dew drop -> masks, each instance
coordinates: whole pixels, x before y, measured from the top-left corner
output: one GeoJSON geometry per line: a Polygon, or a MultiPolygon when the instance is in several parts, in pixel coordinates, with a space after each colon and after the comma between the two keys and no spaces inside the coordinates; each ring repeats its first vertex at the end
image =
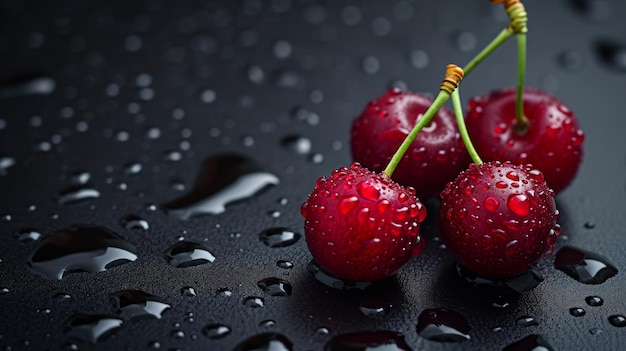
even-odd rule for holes
{"type": "Polygon", "coordinates": [[[124,321],[121,319],[116,317],[104,315],[99,315],[77,314],[72,317],[65,325],[63,332],[70,338],[93,344],[96,344],[112,334],[122,327],[124,321]]]}
{"type": "Polygon", "coordinates": [[[516,214],[520,216],[527,216],[530,211],[530,202],[528,196],[524,194],[511,194],[507,200],[507,207],[516,214]]]}
{"type": "Polygon", "coordinates": [[[502,351],[554,351],[554,349],[544,338],[544,337],[538,334],[531,334],[505,347],[502,351]]]}
{"type": "Polygon", "coordinates": [[[601,297],[597,296],[587,296],[585,299],[586,303],[590,306],[596,307],[600,306],[604,304],[604,301],[601,297]]]}
{"type": "Polygon", "coordinates": [[[250,337],[237,344],[233,351],[292,351],[293,347],[292,343],[288,338],[281,334],[277,333],[262,333],[250,337]]]}
{"type": "Polygon", "coordinates": [[[276,262],[277,267],[284,269],[291,269],[295,266],[289,261],[284,260],[280,260],[276,262]]]}
{"type": "Polygon", "coordinates": [[[380,191],[374,186],[365,181],[364,181],[357,184],[357,192],[365,199],[372,201],[376,201],[379,199],[380,195],[380,191]]]}
{"type": "Polygon", "coordinates": [[[626,327],[626,317],[625,317],[622,315],[612,315],[608,317],[610,324],[616,327],[621,328],[626,327]]]}
{"type": "Polygon", "coordinates": [[[6,156],[2,156],[1,158],[0,156],[0,176],[3,176],[7,174],[7,170],[15,164],[15,159],[6,156]]]}
{"type": "Polygon", "coordinates": [[[118,313],[126,318],[135,320],[148,318],[161,319],[163,313],[171,307],[160,298],[156,296],[140,290],[130,289],[126,290],[118,291],[109,295],[111,302],[118,313]]]}
{"type": "Polygon", "coordinates": [[[536,326],[540,324],[532,317],[527,316],[523,316],[516,319],[516,324],[520,326],[525,327],[536,326]]]}
{"type": "Polygon", "coordinates": [[[292,151],[297,154],[302,154],[300,155],[308,154],[311,150],[312,144],[310,139],[297,135],[289,135],[285,137],[280,141],[281,146],[287,149],[292,151]]]}
{"type": "Polygon", "coordinates": [[[137,260],[135,247],[122,239],[112,232],[102,227],[75,227],[57,232],[43,239],[28,256],[28,266],[32,272],[48,279],[61,279],[66,272],[75,271],[100,272],[116,266],[137,260]]]}
{"type": "Polygon", "coordinates": [[[412,351],[411,347],[407,344],[403,335],[393,331],[380,330],[376,331],[359,332],[338,335],[330,339],[323,350],[332,351],[339,351],[343,350],[358,351],[373,351],[377,350],[384,351],[412,351]]]}
{"type": "Polygon", "coordinates": [[[252,197],[269,187],[279,184],[279,178],[273,174],[263,171],[261,167],[251,160],[243,156],[227,154],[222,154],[210,158],[205,162],[193,188],[189,193],[180,198],[167,202],[163,206],[169,214],[184,220],[203,214],[219,214],[226,211],[226,206],[252,197]]]}
{"type": "Polygon", "coordinates": [[[277,325],[276,321],[272,320],[264,320],[259,323],[260,328],[261,327],[266,328],[271,328],[276,326],[277,325]]]}
{"type": "Polygon", "coordinates": [[[359,310],[366,316],[374,318],[379,318],[383,317],[389,313],[392,306],[391,304],[383,299],[377,298],[367,298],[362,301],[359,306],[359,310]]]}
{"type": "Polygon", "coordinates": [[[182,288],[181,289],[181,294],[182,296],[193,297],[197,296],[197,294],[196,289],[190,286],[186,286],[182,288]]]}
{"type": "Polygon", "coordinates": [[[586,229],[591,229],[595,228],[595,223],[591,222],[585,222],[583,226],[586,229]]]}
{"type": "Polygon", "coordinates": [[[270,277],[257,282],[257,286],[266,294],[270,296],[282,297],[291,296],[292,292],[292,285],[287,281],[282,279],[270,277]]]}
{"type": "Polygon", "coordinates": [[[259,234],[259,240],[263,243],[269,247],[274,248],[284,247],[292,245],[296,243],[300,238],[301,234],[284,227],[273,227],[275,228],[270,228],[263,231],[259,234]]]}
{"type": "Polygon", "coordinates": [[[496,211],[498,208],[500,203],[498,199],[492,196],[487,196],[483,201],[483,205],[487,210],[492,211],[496,211]]]}
{"type": "Polygon", "coordinates": [[[31,229],[23,229],[18,232],[16,237],[18,241],[23,243],[27,243],[39,240],[41,237],[41,233],[35,230],[31,229]]]}
{"type": "Polygon", "coordinates": [[[230,334],[232,329],[228,325],[215,323],[217,324],[211,324],[205,325],[202,329],[202,334],[210,339],[220,339],[230,334]]]}
{"type": "Polygon", "coordinates": [[[591,335],[598,336],[602,335],[605,332],[602,329],[598,328],[592,328],[588,330],[591,335]]]}
{"type": "Polygon", "coordinates": [[[180,241],[167,249],[164,253],[164,257],[169,264],[175,267],[179,268],[195,266],[204,264],[215,261],[215,256],[210,251],[210,249],[203,244],[189,241],[180,241]]]}
{"type": "Polygon", "coordinates": [[[144,219],[136,215],[128,215],[124,217],[123,216],[121,223],[124,228],[131,230],[144,230],[144,231],[149,229],[149,223],[144,219]]]}
{"type": "Polygon", "coordinates": [[[100,197],[100,193],[97,189],[82,187],[77,187],[73,186],[65,189],[61,191],[57,199],[57,202],[62,205],[66,205],[80,202],[100,197]]]}
{"type": "Polygon", "coordinates": [[[584,284],[599,284],[603,283],[608,279],[616,275],[618,271],[607,259],[600,255],[592,252],[569,246],[564,246],[557,252],[554,264],[556,268],[564,272],[569,276],[584,284]]]}
{"type": "Polygon", "coordinates": [[[54,79],[48,76],[37,76],[33,77],[26,77],[23,79],[16,79],[13,81],[0,84],[0,98],[10,98],[32,96],[36,96],[38,95],[43,96],[48,95],[54,92],[56,88],[56,83],[54,79]]]}
{"type": "Polygon", "coordinates": [[[265,303],[263,299],[259,297],[253,296],[249,297],[247,297],[244,301],[244,306],[251,308],[260,308],[264,307],[265,303]]]}
{"type": "Polygon", "coordinates": [[[580,317],[585,315],[586,313],[586,311],[582,308],[577,307],[575,308],[570,308],[569,311],[570,314],[575,317],[580,317]]]}
{"type": "Polygon", "coordinates": [[[470,328],[465,318],[456,312],[443,308],[436,308],[434,309],[427,309],[421,312],[418,318],[417,329],[419,335],[429,340],[449,342],[458,342],[470,340],[469,332],[470,328]]]}

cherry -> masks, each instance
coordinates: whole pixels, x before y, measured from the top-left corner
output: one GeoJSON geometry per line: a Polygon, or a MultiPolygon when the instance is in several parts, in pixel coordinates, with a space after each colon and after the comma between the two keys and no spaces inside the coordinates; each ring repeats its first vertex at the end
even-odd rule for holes
{"type": "MultiPolygon", "coordinates": [[[[366,167],[376,171],[382,171],[389,162],[392,156],[415,125],[432,103],[431,99],[415,93],[404,92],[396,88],[388,91],[383,95],[370,102],[359,116],[353,120],[351,127],[350,142],[353,159],[366,167]]],[[[458,173],[466,167],[470,160],[461,140],[457,129],[454,114],[443,106],[427,126],[423,128],[403,157],[391,178],[404,186],[413,186],[421,199],[438,194],[444,188],[446,183],[455,178],[458,173]]]]}
{"type": "Polygon", "coordinates": [[[449,250],[467,270],[484,277],[496,279],[513,277],[524,273],[550,250],[560,232],[560,228],[557,222],[559,216],[554,199],[554,192],[548,186],[542,173],[531,165],[518,165],[508,162],[491,161],[479,164],[472,164],[453,181],[449,183],[441,194],[439,221],[441,239],[449,250]]]}
{"type": "Polygon", "coordinates": [[[516,112],[516,89],[511,88],[493,92],[479,98],[475,98],[470,101],[466,127],[474,140],[474,145],[484,160],[507,160],[520,164],[531,163],[543,173],[549,186],[558,194],[572,182],[582,161],[584,136],[572,111],[556,99],[544,92],[532,89],[524,89],[523,96],[524,115],[528,120],[527,131],[517,131],[516,112]]]}
{"type": "Polygon", "coordinates": [[[355,162],[349,167],[342,167],[333,171],[331,176],[325,176],[318,179],[315,187],[301,207],[301,213],[305,220],[306,242],[313,257],[324,270],[338,278],[353,281],[376,281],[390,276],[406,263],[411,257],[422,252],[424,245],[419,233],[419,223],[426,218],[426,209],[416,197],[414,189],[397,184],[384,174],[376,173],[355,162]]]}

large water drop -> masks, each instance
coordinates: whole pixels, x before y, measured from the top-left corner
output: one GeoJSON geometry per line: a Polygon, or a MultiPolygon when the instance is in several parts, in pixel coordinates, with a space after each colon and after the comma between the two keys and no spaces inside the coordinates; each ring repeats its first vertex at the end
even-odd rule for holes
{"type": "Polygon", "coordinates": [[[203,244],[189,241],[180,241],[173,245],[164,252],[164,256],[167,262],[171,265],[178,268],[195,266],[215,261],[215,256],[210,251],[210,249],[203,244]]]}
{"type": "Polygon", "coordinates": [[[99,342],[119,329],[123,325],[124,321],[121,319],[116,317],[104,315],[99,315],[77,314],[72,317],[66,324],[63,332],[70,338],[94,344],[99,342]]]}
{"type": "Polygon", "coordinates": [[[118,313],[129,319],[135,319],[152,318],[161,319],[163,312],[169,309],[170,305],[166,303],[160,298],[156,296],[140,290],[130,289],[126,290],[118,291],[109,295],[111,302],[118,313]]]}
{"type": "Polygon", "coordinates": [[[417,331],[419,335],[427,339],[436,341],[455,342],[466,341],[470,339],[469,332],[470,328],[465,318],[456,312],[443,308],[436,308],[434,309],[426,309],[418,317],[417,331]]]}
{"type": "Polygon", "coordinates": [[[600,255],[592,252],[569,246],[564,246],[557,252],[555,260],[555,267],[580,282],[586,284],[600,284],[604,282],[608,279],[616,275],[618,271],[607,259],[600,255]]]}

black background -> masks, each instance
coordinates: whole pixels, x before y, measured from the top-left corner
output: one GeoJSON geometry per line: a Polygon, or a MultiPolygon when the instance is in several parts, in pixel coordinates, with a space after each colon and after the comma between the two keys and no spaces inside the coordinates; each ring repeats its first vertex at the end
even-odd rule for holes
{"type": "MultiPolygon", "coordinates": [[[[554,94],[575,112],[586,135],[584,162],[574,183],[557,198],[563,230],[555,249],[568,244],[604,255],[620,272],[602,285],[583,285],[553,267],[554,255],[550,255],[538,266],[546,281],[500,308],[455,276],[453,258],[437,243],[436,201],[429,201],[430,216],[422,230],[428,246],[424,254],[411,260],[395,277],[364,291],[337,291],[318,282],[306,270],[311,258],[303,239],[286,248],[270,248],[259,242],[258,233],[273,226],[303,232],[299,208],[318,177],[350,162],[348,131],[350,122],[368,102],[394,86],[418,92],[436,93],[447,63],[463,65],[508,23],[502,8],[483,1],[384,1],[240,0],[192,2],[141,1],[111,2],[63,1],[0,1],[0,91],[10,89],[14,81],[34,76],[52,77],[57,86],[49,95],[30,95],[0,99],[0,155],[16,161],[0,178],[0,289],[0,346],[4,349],[149,349],[158,342],[161,349],[204,350],[234,349],[245,338],[265,332],[280,332],[293,343],[293,350],[319,350],[334,336],[357,331],[390,330],[403,334],[413,350],[497,350],[529,334],[542,334],[556,350],[619,350],[626,340],[626,329],[609,324],[609,315],[626,315],[624,292],[626,151],[623,143],[626,53],[625,1],[525,1],[529,16],[527,84],[554,94]],[[25,260],[37,243],[17,241],[17,233],[30,228],[46,236],[76,225],[97,225],[109,228],[137,247],[138,260],[100,273],[70,273],[57,282],[30,273],[25,260]],[[280,184],[251,199],[230,206],[224,214],[203,216],[184,221],[170,216],[158,206],[191,190],[204,161],[225,151],[246,155],[280,178],[280,184]],[[158,296],[172,306],[161,319],[126,321],[121,329],[95,345],[67,338],[63,325],[76,313],[116,315],[108,294],[123,289],[140,289],[158,296]],[[425,308],[444,307],[460,313],[470,323],[470,342],[445,343],[423,339],[416,332],[417,317],[425,308]],[[186,268],[169,267],[161,253],[181,238],[206,243],[217,258],[212,263],[186,268]],[[77,172],[88,172],[101,197],[63,206],[56,199],[77,172]],[[288,280],[294,288],[291,297],[266,296],[256,283],[269,276],[288,280]],[[370,298],[381,298],[393,306],[385,317],[372,319],[359,311],[359,303],[370,298]],[[282,138],[292,135],[307,137],[313,146],[307,155],[297,154],[281,145],[282,138]],[[203,336],[202,327],[215,323],[227,324],[233,331],[217,341],[203,336]],[[125,229],[120,220],[130,213],[148,220],[149,230],[125,229]],[[242,304],[248,296],[264,297],[265,307],[252,310],[242,304]],[[532,316],[539,325],[525,327],[515,323],[520,316],[532,316]],[[585,296],[602,296],[603,306],[587,306],[585,296]],[[418,49],[427,54],[426,65],[411,61],[418,49]],[[127,175],[126,165],[141,163],[141,173],[127,175]],[[583,307],[587,314],[577,318],[568,313],[573,307],[583,307]],[[193,286],[197,296],[182,296],[181,287],[193,286]],[[293,262],[293,269],[278,268],[278,259],[293,262]],[[166,160],[170,152],[179,151],[181,160],[166,160]],[[149,138],[150,128],[158,128],[160,136],[149,138]],[[314,114],[312,119],[301,120],[303,110],[314,114]],[[72,298],[61,301],[53,296],[68,293],[72,298]],[[232,291],[230,297],[217,294],[220,288],[232,291]],[[618,45],[616,51],[606,50],[606,43],[618,45]]],[[[509,41],[462,82],[462,99],[515,84],[515,43],[509,41]]]]}

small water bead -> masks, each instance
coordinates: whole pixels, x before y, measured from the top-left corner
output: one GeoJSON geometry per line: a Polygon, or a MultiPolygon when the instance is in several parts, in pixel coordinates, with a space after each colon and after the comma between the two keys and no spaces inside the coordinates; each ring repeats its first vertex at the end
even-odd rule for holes
{"type": "Polygon", "coordinates": [[[125,322],[121,319],[113,316],[99,315],[77,314],[72,317],[66,324],[63,331],[69,338],[74,339],[93,344],[96,344],[120,329],[125,322]]]}
{"type": "Polygon", "coordinates": [[[1,157],[0,158],[0,176],[3,176],[7,174],[7,170],[15,164],[15,159],[7,156],[3,156],[1,157]]]}
{"type": "Polygon", "coordinates": [[[555,350],[545,339],[542,335],[536,334],[531,334],[506,346],[502,351],[553,351],[555,350]]]}
{"type": "Polygon", "coordinates": [[[161,346],[160,342],[156,341],[151,341],[148,343],[148,347],[152,348],[153,349],[160,349],[161,347],[161,346]]]}
{"type": "Polygon", "coordinates": [[[127,215],[122,218],[121,223],[124,228],[131,230],[144,230],[144,231],[149,229],[149,223],[144,219],[136,215],[127,215]]]}
{"type": "Polygon", "coordinates": [[[278,333],[270,332],[254,335],[244,340],[237,344],[233,351],[293,351],[293,346],[291,341],[285,336],[278,333]]]}
{"type": "Polygon", "coordinates": [[[297,135],[289,135],[282,138],[280,142],[281,146],[297,154],[303,155],[307,154],[311,151],[312,145],[311,140],[305,137],[297,135]]]}
{"type": "Polygon", "coordinates": [[[602,329],[598,328],[591,328],[590,330],[589,328],[589,333],[594,336],[599,336],[605,333],[604,332],[602,329]]]}
{"type": "Polygon", "coordinates": [[[602,39],[597,41],[594,46],[595,52],[598,57],[603,64],[608,68],[614,71],[622,72],[626,72],[626,44],[620,43],[610,40],[606,39],[602,39]]]}
{"type": "Polygon", "coordinates": [[[433,309],[427,309],[421,312],[418,318],[417,331],[419,335],[429,340],[452,342],[458,342],[470,340],[469,332],[470,328],[465,318],[456,312],[443,308],[435,308],[433,309]]]}
{"type": "Polygon", "coordinates": [[[161,298],[143,291],[134,289],[129,289],[127,290],[118,291],[109,295],[110,300],[117,312],[119,314],[129,319],[141,319],[150,318],[161,319],[163,313],[171,307],[170,305],[164,302],[161,298]]]}
{"type": "Polygon", "coordinates": [[[259,235],[259,240],[263,243],[269,247],[273,248],[277,248],[289,246],[294,244],[301,238],[301,234],[284,227],[274,227],[262,231],[259,235]]]}
{"type": "Polygon", "coordinates": [[[18,241],[19,241],[23,243],[27,243],[39,240],[41,237],[41,233],[35,230],[31,229],[23,229],[18,232],[16,236],[18,241]]]}
{"type": "Polygon", "coordinates": [[[380,62],[376,57],[372,56],[368,56],[362,60],[362,67],[365,73],[369,74],[373,74],[377,73],[380,69],[380,62]]]}
{"type": "Polygon", "coordinates": [[[616,327],[621,328],[626,327],[626,317],[625,317],[622,315],[612,315],[608,317],[610,324],[616,327]]]}
{"type": "Polygon", "coordinates": [[[212,262],[215,260],[215,256],[210,251],[208,247],[201,243],[183,240],[178,242],[167,249],[163,255],[167,262],[171,265],[178,268],[188,267],[200,265],[212,262]]]}
{"type": "Polygon", "coordinates": [[[193,297],[197,296],[197,292],[196,292],[195,288],[194,288],[190,286],[186,286],[180,289],[181,293],[182,296],[193,297]]]}
{"type": "Polygon", "coordinates": [[[280,260],[276,262],[276,266],[283,269],[291,269],[295,266],[289,261],[284,260],[280,260]]]}
{"type": "Polygon", "coordinates": [[[9,293],[11,291],[6,287],[0,287],[0,295],[4,295],[9,293]]]}
{"type": "Polygon", "coordinates": [[[293,49],[292,45],[287,41],[283,40],[278,40],[280,41],[275,42],[273,46],[273,53],[276,58],[280,60],[286,59],[287,58],[291,56],[293,49]]]}
{"type": "Polygon", "coordinates": [[[186,335],[184,331],[183,330],[179,330],[175,329],[170,332],[170,336],[176,339],[180,339],[178,340],[184,339],[186,335]]]}
{"type": "Polygon", "coordinates": [[[276,327],[277,324],[276,321],[272,320],[264,320],[259,323],[259,326],[265,328],[269,328],[276,327]]]}
{"type": "Polygon", "coordinates": [[[600,297],[598,296],[587,296],[585,299],[586,303],[590,306],[596,307],[601,306],[604,304],[604,300],[600,297]]]}
{"type": "Polygon", "coordinates": [[[247,76],[249,81],[256,84],[260,84],[264,82],[266,78],[265,79],[265,74],[264,70],[260,67],[256,65],[252,65],[247,68],[247,76]]]}
{"type": "Polygon", "coordinates": [[[540,324],[532,317],[527,316],[523,316],[516,319],[516,324],[520,326],[525,327],[536,326],[540,324]]]}
{"type": "Polygon", "coordinates": [[[217,290],[216,293],[217,296],[228,297],[232,296],[232,294],[233,294],[231,290],[227,288],[221,288],[217,290]]]}
{"type": "Polygon", "coordinates": [[[569,276],[584,284],[599,284],[603,283],[608,279],[616,275],[619,271],[607,259],[600,255],[592,252],[569,246],[564,246],[557,252],[554,264],[556,268],[564,272],[569,276]]]}
{"type": "Polygon", "coordinates": [[[260,308],[264,307],[265,303],[263,298],[254,296],[250,296],[252,297],[248,297],[243,301],[244,306],[252,308],[260,308]]]}
{"type": "Polygon", "coordinates": [[[210,339],[220,339],[230,334],[232,330],[230,326],[223,324],[216,323],[212,324],[205,325],[202,329],[202,334],[210,339]]]}
{"type": "Polygon", "coordinates": [[[595,223],[591,222],[587,221],[589,222],[585,222],[583,226],[586,229],[594,229],[595,227],[595,223]]]}
{"type": "Polygon", "coordinates": [[[377,17],[372,21],[371,26],[372,31],[376,36],[381,37],[388,35],[391,31],[392,28],[391,23],[387,18],[381,17],[377,17]]]}
{"type": "Polygon", "coordinates": [[[62,205],[66,205],[81,202],[92,199],[99,198],[101,193],[96,189],[87,187],[79,187],[73,186],[64,189],[60,192],[57,198],[57,202],[62,205]]]}
{"type": "Polygon", "coordinates": [[[359,310],[365,315],[369,317],[378,318],[384,317],[390,312],[392,305],[388,302],[383,299],[377,298],[367,298],[362,301],[359,306],[359,310]]]}
{"type": "Polygon", "coordinates": [[[473,33],[465,31],[460,33],[459,33],[456,38],[456,45],[459,50],[464,52],[468,52],[474,50],[475,46],[476,46],[477,40],[476,36],[473,33]]]}
{"type": "Polygon", "coordinates": [[[320,121],[320,116],[315,112],[305,107],[301,106],[296,106],[291,112],[291,117],[298,121],[305,122],[312,126],[318,125],[320,121]]]}
{"type": "Polygon", "coordinates": [[[30,77],[23,80],[0,85],[0,99],[39,95],[43,96],[48,95],[54,92],[56,88],[56,82],[53,78],[46,76],[37,76],[35,77],[30,77]]]}
{"type": "Polygon", "coordinates": [[[373,351],[377,350],[384,351],[411,351],[412,349],[406,342],[403,334],[392,331],[381,330],[376,331],[358,332],[346,334],[338,335],[330,339],[324,347],[325,351],[340,351],[344,350],[355,351],[373,351]]]}
{"type": "Polygon", "coordinates": [[[257,282],[257,286],[266,294],[270,296],[283,297],[291,296],[293,289],[291,283],[285,280],[277,278],[271,277],[257,282]]]}
{"type": "Polygon", "coordinates": [[[570,314],[575,317],[580,317],[585,315],[586,313],[586,311],[582,308],[577,307],[575,308],[570,308],[569,311],[570,314]]]}
{"type": "Polygon", "coordinates": [[[309,156],[308,160],[312,163],[315,164],[319,164],[323,163],[324,159],[324,155],[320,153],[313,153],[309,156]]]}
{"type": "Polygon", "coordinates": [[[103,227],[73,227],[55,233],[42,240],[28,256],[28,266],[32,272],[48,279],[61,279],[66,272],[77,270],[91,272],[100,272],[119,265],[137,260],[136,250],[134,246],[120,238],[114,233],[103,227]]]}

